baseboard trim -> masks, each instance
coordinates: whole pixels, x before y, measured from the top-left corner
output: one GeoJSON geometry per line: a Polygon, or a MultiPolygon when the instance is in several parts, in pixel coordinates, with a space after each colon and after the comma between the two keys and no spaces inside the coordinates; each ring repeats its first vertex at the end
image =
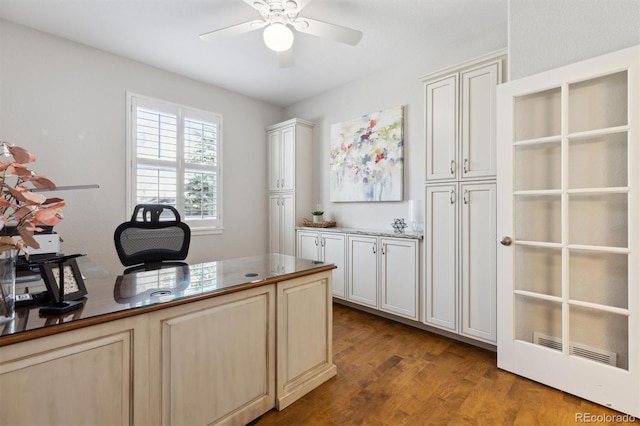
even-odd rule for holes
{"type": "Polygon", "coordinates": [[[355,309],[380,317],[410,326],[435,334],[487,350],[494,352],[498,352],[496,345],[480,341],[433,327],[418,321],[415,321],[371,308],[334,297],[332,302],[355,309]]]}

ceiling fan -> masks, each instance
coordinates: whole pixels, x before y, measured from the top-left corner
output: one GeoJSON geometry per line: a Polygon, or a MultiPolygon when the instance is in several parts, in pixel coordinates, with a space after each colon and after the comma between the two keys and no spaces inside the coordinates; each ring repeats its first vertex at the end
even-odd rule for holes
{"type": "Polygon", "coordinates": [[[299,16],[300,11],[312,0],[242,0],[247,4],[257,10],[263,19],[254,20],[205,33],[200,35],[201,40],[211,41],[264,28],[263,37],[266,45],[277,53],[279,61],[281,67],[291,66],[293,62],[291,48],[293,43],[294,35],[291,28],[297,31],[315,36],[332,40],[354,46],[358,44],[362,37],[362,32],[357,30],[305,17],[299,16]]]}

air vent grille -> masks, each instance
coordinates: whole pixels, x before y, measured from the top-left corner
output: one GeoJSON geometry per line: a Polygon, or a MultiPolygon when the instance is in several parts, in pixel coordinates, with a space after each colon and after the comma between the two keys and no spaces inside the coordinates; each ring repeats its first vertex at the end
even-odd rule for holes
{"type": "MultiPolygon", "coordinates": [[[[593,347],[579,343],[571,342],[570,345],[570,354],[613,366],[617,366],[617,355],[615,352],[593,347]]],[[[533,343],[556,350],[562,350],[562,341],[559,337],[548,336],[538,332],[533,332],[533,343]]]]}

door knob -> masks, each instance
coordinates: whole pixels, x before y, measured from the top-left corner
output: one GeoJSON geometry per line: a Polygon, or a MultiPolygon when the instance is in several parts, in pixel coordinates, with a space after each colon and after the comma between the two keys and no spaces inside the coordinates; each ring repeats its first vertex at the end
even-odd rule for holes
{"type": "Polygon", "coordinates": [[[512,244],[512,240],[511,237],[507,236],[505,236],[501,239],[500,243],[505,246],[509,246],[512,244]]]}

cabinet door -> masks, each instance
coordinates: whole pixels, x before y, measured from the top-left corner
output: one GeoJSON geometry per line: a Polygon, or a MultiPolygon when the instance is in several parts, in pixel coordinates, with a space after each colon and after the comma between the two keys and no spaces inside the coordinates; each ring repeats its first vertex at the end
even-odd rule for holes
{"type": "Polygon", "coordinates": [[[280,161],[281,167],[280,176],[281,180],[279,189],[283,191],[291,191],[295,190],[295,170],[296,166],[295,161],[296,156],[295,149],[295,136],[296,138],[295,130],[295,126],[290,126],[281,130],[281,138],[280,161]]]}
{"type": "Polygon", "coordinates": [[[378,246],[378,237],[372,237],[348,235],[348,290],[347,299],[353,302],[377,308],[378,304],[377,292],[378,272],[377,254],[378,246]]]}
{"type": "Polygon", "coordinates": [[[492,177],[496,175],[496,89],[499,78],[499,63],[497,62],[482,67],[461,73],[461,156],[460,160],[461,178],[492,177]]]}
{"type": "Polygon", "coordinates": [[[63,425],[78,424],[109,425],[154,424],[148,417],[148,382],[148,356],[144,347],[136,344],[134,336],[144,342],[147,327],[141,317],[137,316],[31,340],[2,347],[0,358],[0,425],[63,425]]]}
{"type": "Polygon", "coordinates": [[[269,171],[269,191],[276,191],[280,190],[281,182],[281,146],[280,142],[281,136],[281,132],[277,130],[269,132],[267,136],[268,140],[268,147],[269,163],[268,167],[269,171]]]}
{"type": "Polygon", "coordinates": [[[429,324],[450,330],[457,331],[457,276],[456,272],[457,232],[457,185],[445,185],[441,186],[426,186],[425,260],[426,275],[425,273],[426,297],[425,322],[429,324]]]}
{"type": "Polygon", "coordinates": [[[321,260],[319,253],[319,237],[317,232],[301,231],[297,231],[297,257],[302,258],[314,260],[321,260]]]}
{"type": "Polygon", "coordinates": [[[385,311],[412,319],[418,320],[418,242],[413,240],[394,238],[381,238],[380,256],[381,262],[381,297],[380,308],[385,311]]]}
{"type": "Polygon", "coordinates": [[[332,292],[334,297],[345,298],[346,294],[346,267],[347,263],[346,258],[346,238],[344,234],[332,233],[320,233],[321,255],[321,260],[327,263],[333,263],[338,267],[332,271],[332,292]]]}
{"type": "Polygon", "coordinates": [[[493,182],[485,184],[471,184],[461,185],[462,198],[461,211],[461,296],[462,307],[461,316],[461,333],[493,343],[496,343],[496,186],[493,182]]]}
{"type": "MultiPolygon", "coordinates": [[[[277,359],[277,383],[276,408],[282,410],[318,386],[336,375],[337,370],[333,362],[332,339],[332,318],[331,275],[328,271],[277,283],[277,344],[278,352],[272,357],[277,359]]],[[[237,422],[227,424],[246,424],[237,422]]]]}
{"type": "Polygon", "coordinates": [[[150,347],[154,349],[150,355],[149,369],[151,376],[148,385],[151,390],[149,398],[152,403],[152,416],[158,420],[149,424],[166,425],[245,424],[275,406],[276,390],[276,307],[276,296],[275,285],[267,285],[214,298],[157,311],[150,315],[150,347]]]}
{"type": "Polygon", "coordinates": [[[296,238],[295,229],[295,199],[293,194],[276,194],[269,197],[270,212],[269,217],[269,249],[270,253],[277,253],[295,256],[295,242],[296,238]]]}
{"type": "Polygon", "coordinates": [[[280,212],[282,220],[281,236],[282,240],[280,249],[281,249],[280,253],[292,256],[295,256],[295,199],[293,194],[285,194],[281,196],[281,207],[280,212]]]}
{"type": "Polygon", "coordinates": [[[281,195],[271,195],[269,198],[269,249],[270,253],[280,253],[281,249],[282,228],[281,211],[281,195]]]}
{"type": "Polygon", "coordinates": [[[458,113],[458,75],[454,74],[426,85],[426,181],[452,179],[456,178],[457,163],[456,165],[457,153],[458,113]]]}

